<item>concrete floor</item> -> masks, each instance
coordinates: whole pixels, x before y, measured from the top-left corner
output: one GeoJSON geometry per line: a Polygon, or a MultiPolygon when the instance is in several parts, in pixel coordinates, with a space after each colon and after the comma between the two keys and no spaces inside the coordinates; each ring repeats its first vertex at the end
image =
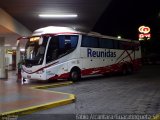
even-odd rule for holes
{"type": "Polygon", "coordinates": [[[125,76],[96,77],[92,78],[84,79],[76,83],[69,86],[62,87],[56,88],[50,88],[49,90],[53,91],[57,91],[71,93],[75,94],[77,98],[77,100],[75,103],[64,106],[59,107],[52,109],[50,109],[19,118],[21,120],[39,120],[43,119],[50,120],[50,119],[57,120],[59,117],[59,120],[63,119],[68,120],[76,119],[76,115],[74,114],[88,114],[86,113],[95,114],[103,114],[101,113],[108,114],[143,114],[152,115],[159,113],[160,113],[160,66],[156,66],[153,65],[149,66],[144,66],[142,70],[138,72],[131,75],[125,76]]]}
{"type": "MultiPolygon", "coordinates": [[[[21,82],[17,82],[17,79],[15,71],[10,71],[8,74],[8,79],[0,79],[0,119],[3,118],[4,115],[9,115],[16,114],[21,115],[19,114],[24,114],[33,113],[30,111],[35,111],[48,108],[62,105],[71,103],[74,99],[74,96],[70,94],[60,93],[55,92],[46,90],[40,90],[35,88],[34,86],[41,85],[39,86],[50,85],[55,85],[55,82],[51,84],[52,83],[44,82],[30,82],[21,84],[21,82]]],[[[61,83],[62,85],[62,82],[59,82],[59,84],[61,83]]],[[[66,82],[63,82],[63,84],[65,83],[66,85],[66,82]]]]}
{"type": "Polygon", "coordinates": [[[114,115],[117,114],[142,114],[153,115],[159,113],[160,113],[160,66],[151,65],[149,66],[144,66],[142,70],[138,72],[131,75],[125,76],[114,76],[100,77],[96,77],[84,79],[71,85],[62,87],[54,88],[49,88],[48,90],[54,91],[58,91],[62,92],[71,93],[75,94],[77,98],[76,102],[68,105],[63,106],[38,112],[26,116],[18,117],[18,120],[69,120],[73,120],[77,119],[75,114],[88,114],[86,113],[95,114],[103,114],[101,113],[114,115]]]}

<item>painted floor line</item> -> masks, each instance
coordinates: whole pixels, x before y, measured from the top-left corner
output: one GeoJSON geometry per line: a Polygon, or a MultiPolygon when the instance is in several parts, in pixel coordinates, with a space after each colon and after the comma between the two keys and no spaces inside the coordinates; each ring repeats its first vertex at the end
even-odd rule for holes
{"type": "Polygon", "coordinates": [[[66,86],[72,84],[74,82],[68,81],[70,82],[66,82],[55,84],[46,85],[38,86],[34,86],[31,88],[36,89],[42,89],[53,88],[57,87],[66,86]]]}
{"type": "MultiPolygon", "coordinates": [[[[4,117],[5,116],[14,115],[18,115],[20,116],[30,114],[34,112],[41,111],[41,110],[45,110],[47,109],[56,107],[61,106],[72,103],[74,102],[76,98],[74,94],[65,93],[53,91],[45,90],[46,91],[55,93],[64,94],[70,96],[66,99],[60,100],[59,101],[51,102],[39,105],[29,107],[21,109],[11,111],[2,113],[0,114],[0,118],[4,117]]],[[[38,86],[31,87],[31,89],[39,90],[43,89],[42,90],[49,88],[53,87],[51,88],[57,87],[64,86],[72,84],[72,82],[64,82],[66,83],[54,84],[50,85],[38,86]]]]}

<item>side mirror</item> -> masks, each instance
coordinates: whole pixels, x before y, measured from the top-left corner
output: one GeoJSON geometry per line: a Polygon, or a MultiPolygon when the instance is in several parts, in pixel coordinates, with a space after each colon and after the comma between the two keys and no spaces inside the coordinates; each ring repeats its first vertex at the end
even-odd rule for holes
{"type": "Polygon", "coordinates": [[[42,45],[43,41],[43,38],[41,36],[39,40],[39,45],[42,45]]]}

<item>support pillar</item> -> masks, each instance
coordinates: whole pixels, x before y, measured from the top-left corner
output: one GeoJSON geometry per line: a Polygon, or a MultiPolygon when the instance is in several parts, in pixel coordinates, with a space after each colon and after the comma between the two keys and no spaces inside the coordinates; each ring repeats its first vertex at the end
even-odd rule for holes
{"type": "Polygon", "coordinates": [[[16,57],[16,71],[18,75],[18,64],[20,61],[20,42],[19,44],[20,41],[17,42],[16,57]]]}
{"type": "Polygon", "coordinates": [[[5,62],[5,47],[4,49],[5,38],[4,37],[0,37],[0,78],[7,78],[7,74],[8,74],[6,69],[5,66],[6,65],[5,62]]]}
{"type": "Polygon", "coordinates": [[[21,57],[20,53],[21,55],[20,50],[20,40],[17,40],[17,44],[16,57],[16,66],[17,78],[17,82],[21,82],[21,76],[22,78],[21,73],[21,61],[22,63],[21,58],[21,57]]]}

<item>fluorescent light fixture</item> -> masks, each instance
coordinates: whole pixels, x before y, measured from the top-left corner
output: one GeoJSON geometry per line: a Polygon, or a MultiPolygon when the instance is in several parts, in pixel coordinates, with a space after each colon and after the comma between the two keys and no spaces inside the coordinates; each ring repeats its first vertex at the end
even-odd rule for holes
{"type": "Polygon", "coordinates": [[[79,16],[76,14],[39,14],[39,17],[46,18],[75,18],[79,16]]]}

